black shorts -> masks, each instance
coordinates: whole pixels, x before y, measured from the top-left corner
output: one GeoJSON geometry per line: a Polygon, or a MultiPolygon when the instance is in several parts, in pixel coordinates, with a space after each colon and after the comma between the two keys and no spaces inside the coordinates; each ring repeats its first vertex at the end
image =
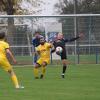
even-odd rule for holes
{"type": "Polygon", "coordinates": [[[66,59],[67,59],[66,50],[63,50],[61,54],[61,60],[66,59]]]}

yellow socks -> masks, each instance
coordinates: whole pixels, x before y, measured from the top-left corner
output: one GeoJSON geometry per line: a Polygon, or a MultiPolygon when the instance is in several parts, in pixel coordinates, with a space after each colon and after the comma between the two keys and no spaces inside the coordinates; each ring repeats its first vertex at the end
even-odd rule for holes
{"type": "Polygon", "coordinates": [[[37,78],[38,78],[39,70],[38,68],[34,68],[34,77],[37,78]]]}
{"type": "Polygon", "coordinates": [[[12,75],[11,78],[16,88],[20,87],[19,86],[18,81],[16,75],[12,75]]]}
{"type": "Polygon", "coordinates": [[[42,75],[44,76],[46,71],[46,67],[44,66],[42,66],[42,75]]]}
{"type": "MultiPolygon", "coordinates": [[[[35,79],[38,79],[39,77],[39,72],[39,68],[34,68],[34,75],[35,79]]],[[[46,67],[45,66],[41,66],[41,75],[43,76],[40,76],[40,78],[44,78],[43,77],[44,76],[46,71],[46,67]]]]}

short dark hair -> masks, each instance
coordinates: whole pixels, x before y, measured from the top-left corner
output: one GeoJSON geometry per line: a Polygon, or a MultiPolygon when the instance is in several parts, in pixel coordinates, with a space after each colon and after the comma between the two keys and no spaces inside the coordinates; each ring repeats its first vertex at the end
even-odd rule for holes
{"type": "Polygon", "coordinates": [[[35,34],[40,34],[42,32],[36,31],[35,34]]]}
{"type": "Polygon", "coordinates": [[[5,32],[0,32],[0,39],[4,39],[5,37],[5,32]]]}
{"type": "Polygon", "coordinates": [[[46,42],[45,37],[41,37],[40,40],[40,41],[43,40],[46,42]]]}

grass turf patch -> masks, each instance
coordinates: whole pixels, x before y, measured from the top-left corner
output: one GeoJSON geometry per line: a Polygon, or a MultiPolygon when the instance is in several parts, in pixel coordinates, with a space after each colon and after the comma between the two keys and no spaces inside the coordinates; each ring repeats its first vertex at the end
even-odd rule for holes
{"type": "Polygon", "coordinates": [[[49,66],[47,67],[47,71],[44,79],[34,79],[33,72],[33,67],[21,67],[23,68],[18,67],[14,68],[14,69],[21,84],[22,84],[26,87],[23,89],[15,89],[12,83],[8,74],[2,70],[0,70],[0,100],[100,100],[100,65],[94,65],[96,64],[88,65],[83,65],[79,64],[81,65],[69,65],[66,75],[65,74],[65,79],[62,79],[61,76],[62,67],[60,66],[49,66]]]}

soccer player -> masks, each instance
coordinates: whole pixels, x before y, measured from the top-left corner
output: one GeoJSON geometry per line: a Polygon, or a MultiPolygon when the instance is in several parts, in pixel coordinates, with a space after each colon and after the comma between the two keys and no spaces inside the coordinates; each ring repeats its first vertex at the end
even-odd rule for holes
{"type": "Polygon", "coordinates": [[[62,78],[66,77],[64,76],[66,71],[67,65],[68,60],[67,62],[66,49],[65,45],[67,42],[71,42],[76,40],[83,36],[82,32],[81,34],[78,34],[80,35],[74,38],[69,39],[65,39],[62,33],[58,33],[57,37],[55,41],[53,43],[55,49],[51,51],[54,52],[57,46],[58,47],[59,46],[63,48],[63,50],[61,54],[60,54],[63,66],[62,75],[61,73],[62,78]]]}
{"type": "Polygon", "coordinates": [[[8,53],[14,63],[16,63],[16,60],[13,55],[11,51],[10,50],[9,45],[6,41],[5,43],[5,34],[6,33],[2,32],[0,34],[0,67],[2,68],[10,74],[13,84],[14,82],[15,88],[19,89],[20,88],[24,88],[24,87],[19,85],[16,75],[14,72],[14,70],[13,70],[11,65],[7,58],[7,55],[8,53]]]}
{"type": "Polygon", "coordinates": [[[40,77],[42,79],[44,77],[46,69],[47,64],[51,63],[50,62],[50,48],[52,48],[52,44],[45,41],[46,40],[42,37],[41,39],[40,37],[40,44],[36,49],[36,50],[40,57],[37,61],[35,65],[34,66],[34,73],[35,79],[38,79],[39,77],[39,67],[41,67],[42,71],[40,77]]]}
{"type": "Polygon", "coordinates": [[[35,47],[37,47],[40,43],[40,38],[44,36],[40,35],[40,32],[35,32],[34,36],[32,40],[32,43],[34,47],[33,46],[34,55],[34,59],[33,64],[35,64],[38,58],[37,54],[35,52],[35,47]]]}

